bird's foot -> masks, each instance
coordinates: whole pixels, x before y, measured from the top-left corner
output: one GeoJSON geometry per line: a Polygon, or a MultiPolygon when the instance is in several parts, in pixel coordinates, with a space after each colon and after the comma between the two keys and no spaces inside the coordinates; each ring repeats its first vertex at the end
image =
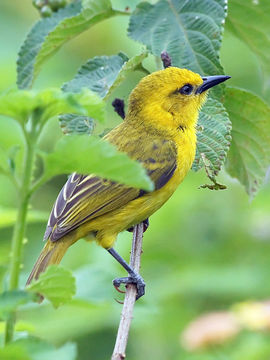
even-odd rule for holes
{"type": "MultiPolygon", "coordinates": [[[[149,225],[149,220],[148,218],[144,220],[143,223],[143,232],[144,232],[148,229],[149,225]]],[[[132,232],[133,232],[134,228],[134,226],[133,226],[129,228],[128,227],[127,231],[132,232]]]]}
{"type": "Polygon", "coordinates": [[[139,274],[135,273],[134,273],[127,277],[117,278],[113,280],[113,284],[115,288],[118,292],[124,293],[125,292],[119,289],[119,288],[121,284],[125,284],[125,285],[129,284],[133,284],[136,285],[137,291],[136,300],[137,300],[145,294],[145,283],[143,279],[139,274]]]}

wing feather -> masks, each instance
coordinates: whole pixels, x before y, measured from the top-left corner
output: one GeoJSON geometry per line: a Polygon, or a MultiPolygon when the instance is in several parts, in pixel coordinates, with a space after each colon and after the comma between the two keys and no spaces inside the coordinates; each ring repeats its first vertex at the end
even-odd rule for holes
{"type": "MultiPolygon", "coordinates": [[[[81,175],[73,172],[60,192],[54,205],[50,216],[44,238],[46,240],[50,237],[51,241],[56,241],[85,222],[107,213],[123,206],[129,202],[145,194],[145,191],[101,178],[94,175],[81,175]]],[[[138,142],[130,147],[129,155],[142,163],[155,185],[155,190],[162,188],[171,178],[176,168],[176,147],[172,141],[155,138],[148,142],[148,148],[138,142]]]]}

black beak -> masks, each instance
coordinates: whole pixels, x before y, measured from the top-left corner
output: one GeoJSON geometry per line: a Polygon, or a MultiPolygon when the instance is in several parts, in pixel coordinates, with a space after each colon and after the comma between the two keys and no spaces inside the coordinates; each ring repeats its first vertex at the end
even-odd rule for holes
{"type": "Polygon", "coordinates": [[[205,91],[216,85],[225,81],[231,78],[230,76],[224,75],[216,75],[218,76],[214,76],[202,77],[203,83],[201,86],[199,86],[196,92],[196,94],[200,94],[205,91]]]}

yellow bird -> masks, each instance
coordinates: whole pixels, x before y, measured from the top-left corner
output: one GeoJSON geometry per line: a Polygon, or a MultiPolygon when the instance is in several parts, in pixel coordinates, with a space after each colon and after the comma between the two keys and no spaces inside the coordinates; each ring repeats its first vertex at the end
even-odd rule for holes
{"type": "Polygon", "coordinates": [[[206,99],[207,90],[231,77],[223,75],[204,77],[188,70],[174,67],[169,67],[144,77],[130,94],[127,114],[123,122],[106,135],[105,139],[116,146],[119,151],[126,152],[129,156],[142,164],[155,185],[154,191],[147,192],[92,175],[82,175],[75,173],[71,175],[59,194],[51,212],[44,238],[47,241],[28,279],[27,285],[51,264],[58,264],[68,248],[78,240],[91,234],[96,238],[97,243],[109,251],[129,273],[129,278],[114,279],[114,286],[119,287],[121,283],[135,283],[137,287],[137,299],[144,294],[144,282],[140,275],[134,272],[112,247],[119,233],[147,219],[167,201],[182,181],[191,167],[195,156],[196,144],[196,127],[199,111],[206,99]]]}

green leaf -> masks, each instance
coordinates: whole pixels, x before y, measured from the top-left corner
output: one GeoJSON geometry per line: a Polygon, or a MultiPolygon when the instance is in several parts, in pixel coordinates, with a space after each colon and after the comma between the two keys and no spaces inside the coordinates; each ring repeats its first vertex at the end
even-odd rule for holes
{"type": "Polygon", "coordinates": [[[225,160],[230,145],[231,137],[231,123],[227,113],[223,105],[215,99],[209,98],[200,112],[197,130],[197,143],[196,154],[192,169],[196,171],[200,169],[203,165],[201,154],[203,153],[205,157],[210,163],[210,168],[216,176],[225,160]]]}
{"type": "Polygon", "coordinates": [[[148,51],[147,53],[146,51],[141,54],[133,57],[123,64],[123,65],[114,81],[111,85],[105,97],[105,99],[107,99],[109,95],[110,96],[114,89],[120,85],[127,77],[130,73],[136,70],[140,70],[144,71],[146,70],[142,68],[142,62],[148,55],[148,51]]]}
{"type": "Polygon", "coordinates": [[[5,151],[0,145],[0,173],[5,173],[9,171],[9,159],[7,151],[5,151]]]}
{"type": "Polygon", "coordinates": [[[30,338],[25,338],[17,340],[13,344],[21,347],[25,349],[27,353],[31,355],[31,360],[50,360],[48,359],[57,360],[76,360],[77,356],[77,351],[76,344],[72,343],[67,343],[60,347],[56,348],[52,345],[42,340],[32,337],[28,337],[30,338]]]}
{"type": "Polygon", "coordinates": [[[270,39],[269,35],[270,31],[270,23],[269,19],[270,7],[270,2],[267,0],[250,1],[242,0],[230,0],[229,5],[229,15],[226,24],[226,28],[232,32],[237,37],[243,41],[251,49],[253,53],[257,55],[263,66],[268,73],[270,72],[270,54],[269,50],[270,44],[270,39]]]}
{"type": "MultiPolygon", "coordinates": [[[[7,271],[7,267],[2,265],[0,265],[0,292],[4,291],[3,290],[3,281],[7,271]]],[[[2,250],[3,252],[3,247],[2,250]]]]}
{"type": "Polygon", "coordinates": [[[141,0],[134,0],[127,2],[129,1],[123,0],[111,0],[112,6],[112,8],[116,10],[130,12],[134,11],[136,6],[140,1],[141,0]]]}
{"type": "Polygon", "coordinates": [[[86,134],[90,135],[93,131],[95,126],[94,121],[92,118],[86,116],[74,114],[64,114],[59,116],[59,118],[60,126],[64,134],[86,134]]]}
{"type": "Polygon", "coordinates": [[[232,142],[226,164],[226,169],[231,176],[238,179],[245,187],[248,194],[253,197],[261,186],[265,177],[266,171],[270,163],[270,107],[258,97],[247,91],[234,88],[227,88],[226,93],[225,104],[232,122],[232,142]]]}
{"type": "Polygon", "coordinates": [[[87,88],[93,91],[103,97],[105,96],[114,82],[118,75],[118,74],[124,63],[128,62],[128,57],[122,53],[117,54],[119,55],[105,56],[95,57],[87,61],[79,70],[77,75],[72,80],[68,82],[63,85],[63,91],[74,92],[80,92],[83,88],[87,88]]]}
{"type": "Polygon", "coordinates": [[[82,174],[94,174],[101,177],[109,179],[131,186],[149,190],[153,190],[153,185],[146,173],[145,169],[137,162],[129,158],[127,154],[118,152],[115,147],[108,142],[96,137],[84,135],[75,135],[62,137],[56,145],[55,151],[48,154],[44,154],[45,172],[45,176],[49,178],[62,173],[71,173],[75,171],[82,174]]]}
{"type": "Polygon", "coordinates": [[[69,301],[75,293],[75,279],[70,271],[63,268],[55,265],[50,265],[45,272],[40,275],[38,279],[33,282],[27,287],[27,291],[36,293],[40,294],[49,300],[56,307],[69,301]]]}
{"type": "Polygon", "coordinates": [[[9,291],[3,292],[0,296],[0,317],[3,321],[7,319],[9,314],[13,311],[20,305],[22,305],[32,301],[36,300],[36,296],[27,292],[23,290],[12,290],[14,291],[9,291]]]}
{"type": "Polygon", "coordinates": [[[192,0],[188,1],[168,0],[162,0],[153,5],[146,2],[140,3],[134,13],[131,17],[128,32],[130,37],[145,44],[153,54],[159,57],[162,51],[167,51],[171,58],[173,66],[187,68],[203,75],[215,75],[223,72],[219,61],[219,57],[218,53],[221,45],[221,36],[226,14],[224,0],[192,0]]]}
{"type": "Polygon", "coordinates": [[[0,95],[0,114],[5,115],[17,120],[22,124],[27,122],[34,112],[38,114],[38,118],[39,122],[43,123],[50,118],[61,113],[70,112],[77,113],[90,116],[100,121],[104,121],[104,104],[100,98],[97,95],[86,89],[79,94],[64,93],[57,89],[52,89],[41,90],[40,92],[23,90],[11,91],[0,95]]]}
{"type": "MultiPolygon", "coordinates": [[[[0,229],[14,225],[17,219],[17,209],[13,208],[8,208],[0,206],[0,229]]],[[[29,223],[46,222],[48,218],[48,213],[44,211],[33,210],[29,210],[27,216],[27,222],[29,223]]]]}
{"type": "Polygon", "coordinates": [[[7,360],[32,360],[31,356],[27,352],[27,351],[24,347],[17,344],[12,343],[10,344],[9,344],[3,348],[0,347],[0,359],[7,360]]]}
{"type": "Polygon", "coordinates": [[[115,88],[121,84],[126,78],[131,71],[142,69],[141,62],[147,57],[148,53],[144,52],[142,54],[135,56],[129,60],[125,54],[121,53],[117,55],[95,57],[87,61],[79,70],[76,76],[70,81],[63,85],[63,90],[71,92],[80,92],[83,88],[87,88],[98,94],[103,98],[107,98],[115,88]]]}
{"type": "Polygon", "coordinates": [[[89,0],[84,4],[84,8],[82,11],[81,1],[73,2],[64,8],[57,11],[50,17],[39,20],[30,31],[19,52],[19,56],[17,64],[17,75],[18,73],[17,83],[19,88],[26,88],[30,87],[34,79],[37,75],[41,68],[42,63],[55,53],[63,44],[100,21],[109,17],[116,13],[111,9],[111,5],[109,0],[101,0],[97,1],[89,0]]]}

